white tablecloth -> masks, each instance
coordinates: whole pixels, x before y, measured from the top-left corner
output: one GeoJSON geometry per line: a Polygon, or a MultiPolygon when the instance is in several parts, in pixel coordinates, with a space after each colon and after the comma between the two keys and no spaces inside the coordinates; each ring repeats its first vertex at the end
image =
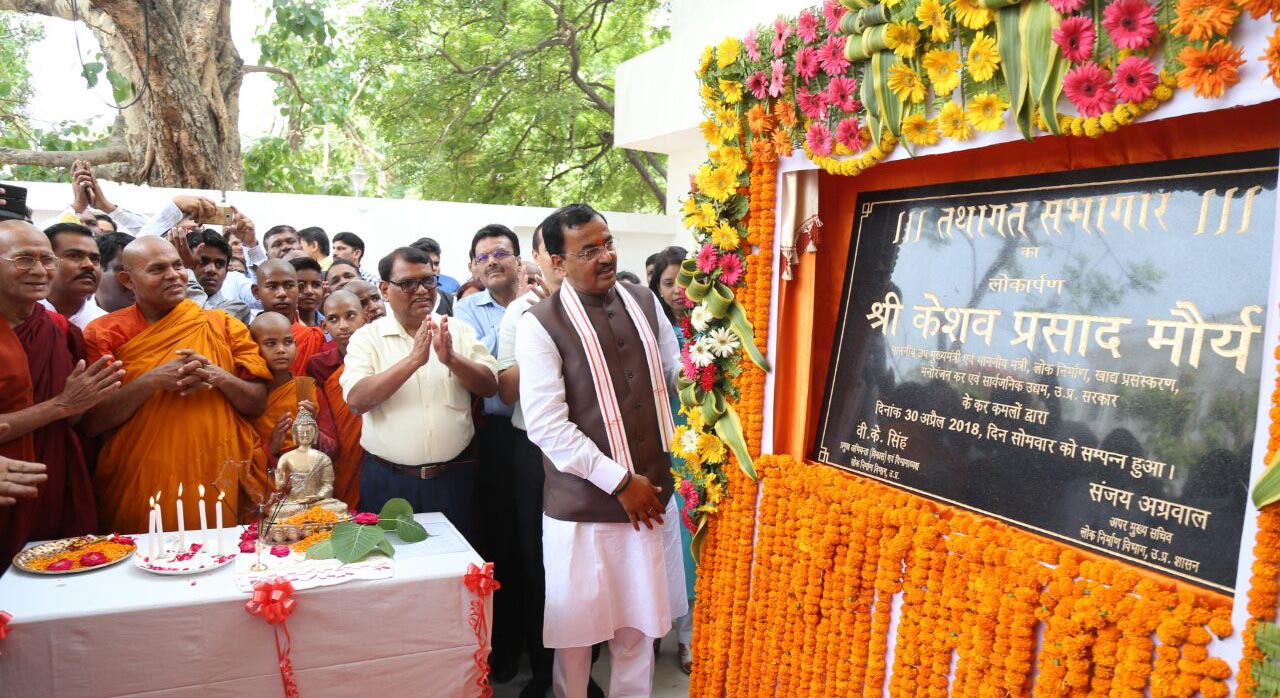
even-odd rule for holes
{"type": "MultiPolygon", "coordinates": [[[[0,641],[0,697],[21,698],[145,695],[149,697],[272,697],[282,695],[273,630],[265,621],[244,611],[249,595],[235,589],[232,564],[201,575],[168,577],[143,572],[130,560],[105,569],[77,575],[37,576],[10,569],[0,580],[0,608],[14,616],[7,639],[0,641]]],[[[433,536],[412,546],[396,542],[395,573],[391,579],[353,582],[295,592],[297,607],[287,623],[293,640],[292,661],[302,697],[369,695],[379,698],[414,695],[448,698],[478,696],[473,655],[479,643],[468,621],[472,597],[463,580],[468,564],[482,561],[441,513],[416,515],[433,536]]],[[[238,538],[238,530],[225,529],[228,544],[238,538]]],[[[137,536],[140,552],[146,552],[146,536],[137,536]]],[[[492,621],[491,596],[485,614],[492,621]]]]}

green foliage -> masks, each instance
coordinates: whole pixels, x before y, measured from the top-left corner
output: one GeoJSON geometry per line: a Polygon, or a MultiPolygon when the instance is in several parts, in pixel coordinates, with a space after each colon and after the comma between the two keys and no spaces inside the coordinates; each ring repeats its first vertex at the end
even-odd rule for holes
{"type": "Polygon", "coordinates": [[[652,27],[660,0],[564,0],[562,22],[548,3],[526,0],[497,3],[474,0],[407,0],[371,6],[355,21],[356,50],[369,82],[381,88],[363,95],[360,106],[387,145],[390,173],[422,198],[535,205],[559,205],[571,200],[588,200],[599,207],[620,210],[656,210],[660,204],[621,150],[613,148],[613,72],[619,63],[667,40],[667,29],[652,27]]]}
{"type": "Polygon", "coordinates": [[[306,559],[331,559],[335,557],[332,542],[329,538],[312,544],[307,548],[306,555],[306,559]]]}
{"type": "MultiPolygon", "coordinates": [[[[349,521],[335,525],[330,539],[335,557],[343,563],[349,563],[361,559],[376,549],[385,551],[382,544],[386,542],[386,535],[378,526],[363,526],[349,521]]],[[[394,556],[393,548],[388,556],[394,556]]]]}
{"type": "Polygon", "coordinates": [[[393,498],[386,503],[380,513],[378,525],[360,525],[351,520],[335,525],[330,539],[315,543],[307,549],[306,559],[326,559],[335,558],[344,564],[359,560],[376,550],[394,558],[395,550],[387,536],[387,531],[395,531],[397,536],[405,543],[417,543],[429,538],[425,528],[414,519],[411,505],[403,498],[393,498]]]}
{"type": "Polygon", "coordinates": [[[400,539],[407,543],[414,543],[426,540],[428,535],[424,527],[414,519],[412,508],[408,502],[401,498],[393,498],[386,503],[379,515],[379,526],[386,531],[395,531],[400,539]]]}
{"type": "Polygon", "coordinates": [[[1262,622],[1257,625],[1255,632],[1256,645],[1263,651],[1264,657],[1252,661],[1252,673],[1257,684],[1253,693],[1256,698],[1274,698],[1280,694],[1280,627],[1270,622],[1262,622]]]}

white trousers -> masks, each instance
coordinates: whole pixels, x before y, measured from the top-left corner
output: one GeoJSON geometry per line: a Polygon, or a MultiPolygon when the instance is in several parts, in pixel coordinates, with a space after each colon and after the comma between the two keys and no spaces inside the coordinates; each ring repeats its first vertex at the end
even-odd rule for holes
{"type": "MultiPolygon", "coordinates": [[[[607,698],[647,698],[651,695],[654,665],[653,640],[635,628],[619,628],[608,642],[610,658],[610,679],[607,698]]],[[[591,669],[592,647],[556,648],[553,671],[553,686],[555,698],[586,698],[591,669]]]]}

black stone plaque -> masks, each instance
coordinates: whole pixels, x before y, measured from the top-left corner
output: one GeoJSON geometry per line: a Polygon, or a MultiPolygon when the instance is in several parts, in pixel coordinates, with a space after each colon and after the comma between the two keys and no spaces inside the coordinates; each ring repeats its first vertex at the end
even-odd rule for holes
{"type": "Polygon", "coordinates": [[[1233,593],[1245,510],[1266,340],[1265,321],[1275,228],[1278,150],[868,193],[858,196],[849,263],[832,355],[833,361],[813,452],[817,460],[1219,591],[1233,593]]]}

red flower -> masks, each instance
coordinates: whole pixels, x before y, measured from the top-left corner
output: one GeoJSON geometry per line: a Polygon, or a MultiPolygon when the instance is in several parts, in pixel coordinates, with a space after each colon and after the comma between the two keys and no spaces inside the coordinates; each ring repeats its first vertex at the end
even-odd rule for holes
{"type": "Polygon", "coordinates": [[[3,640],[11,630],[8,626],[9,622],[12,620],[13,616],[7,612],[3,611],[0,611],[0,640],[3,640]]]}
{"type": "Polygon", "coordinates": [[[831,154],[832,150],[832,141],[829,129],[822,122],[816,122],[811,125],[806,134],[806,142],[810,150],[814,155],[821,156],[827,156],[831,154]]]}
{"type": "Polygon", "coordinates": [[[796,101],[802,112],[807,117],[811,119],[819,119],[824,115],[825,107],[827,106],[826,99],[827,92],[823,91],[812,93],[804,88],[797,88],[796,93],[796,101]]]}
{"type": "Polygon", "coordinates": [[[104,553],[97,551],[93,551],[84,554],[81,556],[79,561],[82,566],[89,567],[103,564],[109,561],[104,553]]]}
{"type": "Polygon", "coordinates": [[[377,525],[379,521],[378,515],[372,512],[360,512],[354,515],[354,522],[360,525],[377,525]]]}
{"type": "Polygon", "coordinates": [[[857,89],[857,82],[853,78],[845,77],[835,77],[830,82],[824,93],[824,101],[845,113],[853,113],[859,110],[860,105],[855,96],[857,89]]]}
{"type": "Polygon", "coordinates": [[[800,13],[797,19],[797,34],[802,41],[807,44],[812,43],[817,39],[818,21],[816,17],[811,10],[807,9],[800,13]]]}
{"type": "Polygon", "coordinates": [[[71,569],[73,565],[72,559],[63,558],[48,565],[46,569],[50,571],[63,571],[71,569]]]}
{"type": "Polygon", "coordinates": [[[716,380],[716,376],[714,364],[712,364],[701,368],[700,384],[703,391],[709,392],[713,390],[716,380]]]}
{"type": "Polygon", "coordinates": [[[135,545],[135,540],[133,537],[114,534],[108,539],[112,542],[124,545],[135,545]]]}
{"type": "Polygon", "coordinates": [[[1088,17],[1080,16],[1074,16],[1063,20],[1059,27],[1052,32],[1052,40],[1061,48],[1063,56],[1073,63],[1081,63],[1090,59],[1093,52],[1096,36],[1092,22],[1088,17]]]}
{"type": "Polygon", "coordinates": [[[1102,24],[1107,30],[1114,44],[1121,49],[1141,49],[1147,47],[1157,34],[1158,28],[1154,16],[1156,9],[1145,0],[1115,0],[1104,9],[1102,24]]]}
{"type": "Polygon", "coordinates": [[[680,320],[683,337],[687,339],[691,337],[693,333],[690,314],[685,313],[680,320]]]}
{"type": "Polygon", "coordinates": [[[850,64],[844,55],[846,38],[842,36],[830,36],[818,51],[818,55],[822,69],[827,75],[834,76],[842,75],[848,68],[850,64]]]}
{"type": "Polygon", "coordinates": [[[1071,70],[1064,79],[1064,91],[1069,99],[1082,115],[1089,117],[1098,116],[1114,107],[1116,103],[1116,95],[1112,87],[1110,73],[1094,63],[1086,63],[1071,70]]]}
{"type": "Polygon", "coordinates": [[[748,91],[758,100],[764,100],[768,92],[768,76],[762,71],[757,71],[747,78],[745,85],[748,91]]]}
{"type": "Polygon", "coordinates": [[[814,77],[816,76],[819,70],[819,61],[817,53],[813,48],[806,46],[801,48],[795,53],[796,69],[797,75],[804,78],[806,85],[814,77]]]}
{"type": "Polygon", "coordinates": [[[1148,58],[1136,56],[1132,56],[1123,60],[1116,66],[1115,77],[1115,90],[1118,97],[1125,102],[1136,103],[1141,102],[1150,97],[1154,88],[1158,82],[1158,77],[1153,66],[1148,58]]]}
{"type": "Polygon", "coordinates": [[[865,143],[862,137],[860,125],[856,116],[841,120],[837,126],[835,137],[837,141],[841,143],[852,152],[856,153],[860,151],[865,147],[865,143]]]}
{"type": "Polygon", "coordinates": [[[288,546],[281,545],[271,546],[270,554],[277,557],[288,557],[291,551],[288,546]]]}
{"type": "Polygon", "coordinates": [[[239,544],[239,550],[243,553],[254,553],[256,548],[254,539],[242,539],[239,544]]]}
{"type": "Polygon", "coordinates": [[[823,14],[826,21],[826,27],[829,33],[837,33],[840,27],[841,21],[847,10],[838,0],[825,0],[823,7],[823,14]]]}

